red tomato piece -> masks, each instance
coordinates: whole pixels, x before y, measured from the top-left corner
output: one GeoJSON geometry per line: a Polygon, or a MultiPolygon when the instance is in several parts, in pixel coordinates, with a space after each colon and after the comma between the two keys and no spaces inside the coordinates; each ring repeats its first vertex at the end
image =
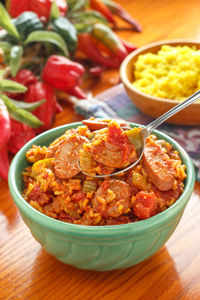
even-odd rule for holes
{"type": "Polygon", "coordinates": [[[156,197],[154,192],[148,192],[140,191],[140,192],[136,194],[136,198],[133,204],[133,211],[136,216],[141,219],[146,219],[156,214],[157,204],[157,197],[156,197]]]}
{"type": "Polygon", "coordinates": [[[120,126],[120,125],[115,122],[110,122],[108,126],[108,141],[114,144],[118,145],[123,144],[128,142],[127,136],[124,133],[120,126]]]}
{"type": "Polygon", "coordinates": [[[86,194],[81,191],[80,191],[76,192],[76,193],[71,196],[73,197],[71,197],[74,202],[78,202],[83,199],[84,199],[86,194]]]}
{"type": "Polygon", "coordinates": [[[33,189],[32,189],[28,195],[28,199],[29,203],[31,201],[35,201],[39,203],[39,204],[43,206],[44,205],[50,202],[51,198],[50,195],[49,195],[41,190],[39,186],[40,185],[35,185],[33,189]]]}

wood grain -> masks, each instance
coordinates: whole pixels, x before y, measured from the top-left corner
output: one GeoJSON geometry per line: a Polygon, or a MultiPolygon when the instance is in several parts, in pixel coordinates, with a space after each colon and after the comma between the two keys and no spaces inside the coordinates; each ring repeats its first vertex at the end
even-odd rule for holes
{"type": "MultiPolygon", "coordinates": [[[[171,238],[161,250],[151,258],[129,269],[106,272],[98,272],[79,270],[61,263],[44,251],[41,247],[32,237],[28,229],[22,221],[18,211],[10,196],[7,183],[1,180],[0,185],[0,294],[0,300],[11,300],[15,299],[26,300],[73,299],[77,300],[84,299],[133,299],[152,300],[156,299],[171,300],[193,300],[200,299],[200,220],[199,216],[200,206],[200,184],[196,184],[194,192],[177,229],[171,238]]],[[[143,32],[139,34],[128,31],[119,33],[122,37],[140,46],[147,43],[163,39],[180,38],[200,38],[200,27],[199,23],[200,7],[199,0],[178,0],[174,1],[168,0],[158,1],[142,0],[138,1],[120,0],[118,2],[140,21],[143,27],[143,32]]],[[[116,85],[119,81],[119,72],[111,70],[105,73],[99,81],[88,80],[85,86],[86,89],[91,90],[96,94],[112,86],[116,85]]],[[[76,116],[70,103],[62,102],[64,110],[61,114],[56,116],[53,126],[80,120],[81,116],[76,116]]],[[[121,21],[122,26],[126,25],[121,21]]]]}

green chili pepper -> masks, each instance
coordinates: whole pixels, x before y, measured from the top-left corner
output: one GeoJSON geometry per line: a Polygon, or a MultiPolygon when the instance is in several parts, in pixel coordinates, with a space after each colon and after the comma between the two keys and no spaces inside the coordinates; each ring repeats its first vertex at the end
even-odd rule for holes
{"type": "Polygon", "coordinates": [[[15,45],[17,46],[13,46],[10,53],[10,64],[11,74],[12,76],[16,76],[17,73],[20,67],[21,63],[21,59],[23,54],[23,50],[22,46],[15,45]]]}
{"type": "Polygon", "coordinates": [[[27,87],[19,83],[12,80],[7,79],[3,79],[1,80],[0,81],[0,92],[4,92],[19,93],[23,93],[27,91],[27,87]]]}
{"type": "Polygon", "coordinates": [[[31,113],[26,110],[19,108],[15,105],[11,99],[5,95],[1,95],[1,98],[6,106],[10,115],[13,119],[25,124],[33,128],[37,128],[43,124],[38,118],[31,113]]]}
{"type": "Polygon", "coordinates": [[[27,103],[23,101],[21,101],[10,99],[14,105],[18,108],[24,109],[28,111],[32,111],[36,109],[42,105],[46,100],[45,99],[31,103],[27,103]]]}
{"type": "Polygon", "coordinates": [[[76,50],[77,44],[77,31],[73,24],[70,21],[63,17],[58,17],[60,18],[52,19],[54,20],[50,21],[49,26],[48,28],[53,31],[59,34],[65,41],[67,45],[68,50],[72,53],[76,50]]]}
{"type": "Polygon", "coordinates": [[[100,23],[96,23],[93,27],[92,34],[95,38],[102,42],[115,56],[121,60],[122,60],[126,57],[128,53],[126,49],[119,38],[109,27],[104,24],[100,23]]]}
{"type": "Polygon", "coordinates": [[[0,26],[3,30],[4,29],[12,36],[17,40],[21,39],[20,38],[19,32],[17,30],[14,24],[13,24],[11,19],[7,11],[3,5],[4,4],[0,3],[0,26]]]}

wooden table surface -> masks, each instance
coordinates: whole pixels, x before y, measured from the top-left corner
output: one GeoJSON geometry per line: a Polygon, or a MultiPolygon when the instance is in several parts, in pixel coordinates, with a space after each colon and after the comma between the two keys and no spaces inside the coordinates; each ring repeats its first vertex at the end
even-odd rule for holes
{"type": "MultiPolygon", "coordinates": [[[[105,272],[99,272],[80,270],[60,262],[44,251],[40,245],[36,242],[23,222],[9,192],[7,182],[0,181],[0,300],[15,299],[35,300],[52,299],[138,299],[146,300],[153,299],[169,300],[174,299],[200,299],[200,184],[196,184],[195,189],[181,221],[173,235],[163,248],[154,256],[139,264],[128,269],[105,272]]],[[[200,38],[200,0],[134,0],[118,0],[124,7],[141,22],[143,29],[141,35],[130,31],[120,32],[121,36],[139,46],[154,41],[175,38],[200,38]]],[[[101,80],[95,82],[87,81],[87,88],[96,94],[112,86],[116,85],[119,81],[119,72],[110,70],[104,74],[101,80]]],[[[80,116],[76,115],[70,105],[65,104],[64,112],[57,116],[53,126],[79,120],[80,116]]]]}

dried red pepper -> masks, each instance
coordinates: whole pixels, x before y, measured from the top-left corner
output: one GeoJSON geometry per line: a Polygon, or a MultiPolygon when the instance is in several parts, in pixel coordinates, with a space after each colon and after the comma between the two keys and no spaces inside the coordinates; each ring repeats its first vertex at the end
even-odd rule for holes
{"type": "Polygon", "coordinates": [[[37,134],[45,130],[49,129],[53,121],[54,117],[57,107],[57,101],[56,96],[54,90],[49,84],[40,82],[38,82],[29,86],[29,88],[25,96],[25,102],[33,102],[45,99],[45,103],[35,110],[32,113],[36,116],[42,121],[44,125],[34,130],[37,134]]]}
{"type": "Polygon", "coordinates": [[[30,127],[15,120],[11,119],[11,134],[10,138],[8,142],[8,151],[14,154],[15,154],[30,140],[36,135],[33,129],[30,127]]]}
{"type": "Polygon", "coordinates": [[[44,81],[45,81],[55,88],[68,93],[76,96],[80,98],[86,98],[86,94],[81,90],[79,86],[81,82],[81,78],[84,73],[84,68],[81,64],[74,62],[70,60],[65,57],[57,55],[53,55],[51,56],[50,56],[46,63],[45,67],[43,69],[42,77],[44,81]]]}
{"type": "Polygon", "coordinates": [[[1,177],[6,180],[8,180],[9,162],[8,156],[7,143],[10,137],[11,133],[11,126],[9,114],[7,109],[3,101],[0,98],[0,177],[1,177]]]}
{"type": "Polygon", "coordinates": [[[107,20],[115,25],[116,23],[116,22],[111,11],[110,10],[101,0],[90,0],[90,7],[95,10],[101,13],[107,20]]]}
{"type": "Polygon", "coordinates": [[[120,60],[117,57],[113,56],[114,57],[105,56],[103,55],[94,42],[93,38],[89,33],[85,33],[83,34],[79,34],[78,37],[78,49],[88,56],[88,58],[100,65],[110,68],[118,68],[120,64],[120,60]]]}

